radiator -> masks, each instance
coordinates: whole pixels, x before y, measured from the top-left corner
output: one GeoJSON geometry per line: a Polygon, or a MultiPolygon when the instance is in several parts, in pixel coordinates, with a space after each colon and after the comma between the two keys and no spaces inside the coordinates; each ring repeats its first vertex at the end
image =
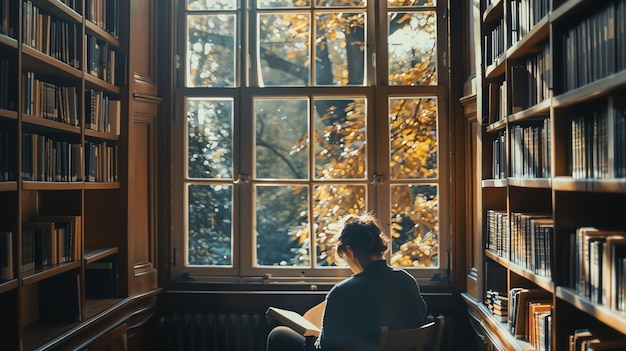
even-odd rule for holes
{"type": "Polygon", "coordinates": [[[167,350],[174,351],[265,351],[267,335],[276,324],[268,315],[251,314],[238,314],[184,313],[180,314],[175,313],[165,316],[162,320],[167,341],[167,350]]]}

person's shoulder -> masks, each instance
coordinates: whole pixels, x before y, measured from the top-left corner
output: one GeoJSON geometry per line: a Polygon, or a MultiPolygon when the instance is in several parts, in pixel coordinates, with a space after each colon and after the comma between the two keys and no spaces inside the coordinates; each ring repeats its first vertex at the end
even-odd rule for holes
{"type": "Polygon", "coordinates": [[[397,276],[410,281],[416,282],[416,281],[415,277],[406,270],[402,268],[395,267],[391,267],[392,272],[397,276]]]}

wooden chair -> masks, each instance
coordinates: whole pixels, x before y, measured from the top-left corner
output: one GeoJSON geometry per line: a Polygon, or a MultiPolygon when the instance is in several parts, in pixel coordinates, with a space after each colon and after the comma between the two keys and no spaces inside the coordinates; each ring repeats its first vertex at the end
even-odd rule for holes
{"type": "Polygon", "coordinates": [[[381,327],[381,333],[378,351],[440,351],[442,342],[445,319],[443,316],[439,316],[433,321],[418,328],[398,330],[390,330],[385,326],[381,327]]]}

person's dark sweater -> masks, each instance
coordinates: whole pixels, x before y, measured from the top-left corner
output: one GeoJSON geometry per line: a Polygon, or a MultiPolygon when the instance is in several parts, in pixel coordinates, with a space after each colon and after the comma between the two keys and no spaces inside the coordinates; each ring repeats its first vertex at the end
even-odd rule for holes
{"type": "Polygon", "coordinates": [[[369,262],[362,272],[351,277],[339,283],[332,288],[326,298],[326,306],[323,318],[322,330],[319,341],[322,351],[360,351],[377,350],[380,331],[381,326],[385,325],[392,329],[414,328],[425,324],[426,305],[420,293],[420,289],[414,278],[404,270],[392,268],[383,260],[369,262]]]}

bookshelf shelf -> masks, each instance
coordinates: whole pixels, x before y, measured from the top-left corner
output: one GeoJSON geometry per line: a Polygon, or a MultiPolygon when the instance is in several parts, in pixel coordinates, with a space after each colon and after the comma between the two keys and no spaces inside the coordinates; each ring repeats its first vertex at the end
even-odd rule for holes
{"type": "Polygon", "coordinates": [[[3,294],[7,292],[15,289],[18,287],[18,283],[17,279],[13,279],[8,281],[0,283],[0,294],[3,294]]]}
{"type": "Polygon", "coordinates": [[[507,55],[503,54],[501,56],[496,59],[496,61],[485,69],[485,78],[490,79],[496,78],[502,76],[505,72],[505,68],[506,56],[507,55]]]}
{"type": "Polygon", "coordinates": [[[474,300],[469,294],[461,293],[462,297],[470,307],[470,317],[475,319],[478,323],[482,324],[485,330],[489,333],[488,337],[493,340],[490,340],[497,344],[505,350],[516,351],[533,351],[536,349],[527,342],[516,339],[512,336],[508,330],[508,323],[498,321],[487,307],[483,304],[474,300]]]}
{"type": "Polygon", "coordinates": [[[52,15],[59,18],[70,21],[80,24],[83,20],[82,16],[77,12],[59,0],[31,0],[35,6],[36,6],[47,11],[52,15]]]}
{"type": "Polygon", "coordinates": [[[494,20],[497,19],[502,16],[503,10],[503,6],[504,0],[493,0],[491,4],[487,6],[488,7],[484,10],[483,17],[483,21],[485,22],[489,22],[494,20]]]}
{"type": "Polygon", "coordinates": [[[6,181],[4,182],[0,182],[0,191],[4,192],[7,191],[16,191],[17,189],[17,182],[15,181],[6,181]]]}
{"type": "Polygon", "coordinates": [[[526,55],[530,52],[539,52],[537,45],[546,41],[549,36],[549,21],[548,16],[545,16],[537,23],[533,27],[529,33],[525,35],[522,39],[507,49],[506,54],[507,59],[512,60],[526,55]]]}
{"type": "Polygon", "coordinates": [[[99,260],[113,255],[119,252],[118,247],[113,247],[111,248],[92,249],[90,250],[86,249],[83,258],[86,264],[88,264],[99,260]]]}
{"type": "Polygon", "coordinates": [[[119,40],[102,28],[95,23],[89,20],[85,20],[85,26],[87,34],[95,36],[107,42],[115,47],[120,47],[120,44],[119,40]]]}
{"type": "Polygon", "coordinates": [[[539,276],[530,271],[510,262],[508,266],[509,270],[517,275],[526,279],[534,283],[538,286],[542,288],[542,289],[551,293],[554,293],[555,288],[553,283],[550,278],[546,277],[539,276]]]}
{"type": "Polygon", "coordinates": [[[101,90],[109,93],[116,94],[120,94],[120,89],[119,87],[107,82],[92,75],[88,73],[85,73],[84,78],[85,78],[86,88],[88,89],[101,90]]]}
{"type": "Polygon", "coordinates": [[[119,189],[120,185],[119,182],[85,182],[83,187],[87,190],[100,190],[115,189],[119,189]]]}
{"type": "Polygon", "coordinates": [[[522,111],[513,114],[508,117],[509,123],[515,123],[539,117],[544,119],[550,111],[551,104],[551,99],[547,99],[537,104],[532,106],[522,111]]]}
{"type": "Polygon", "coordinates": [[[486,180],[482,180],[482,184],[483,188],[504,188],[508,186],[508,179],[484,179],[486,180]]]}
{"type": "Polygon", "coordinates": [[[46,267],[42,269],[33,270],[24,272],[22,280],[22,286],[28,286],[39,282],[45,279],[79,268],[81,265],[81,261],[73,261],[52,266],[46,267]]]}
{"type": "Polygon", "coordinates": [[[555,108],[560,108],[582,103],[589,101],[616,91],[625,87],[626,87],[626,70],[600,79],[589,84],[554,97],[552,105],[555,108]]]}
{"type": "Polygon", "coordinates": [[[115,134],[98,131],[89,129],[85,129],[85,136],[92,138],[108,141],[117,141],[119,140],[119,136],[115,134]]]}
{"type": "Polygon", "coordinates": [[[485,250],[485,256],[490,259],[496,262],[505,268],[508,268],[509,262],[507,259],[499,256],[494,252],[490,250],[485,250]]]}
{"type": "Polygon", "coordinates": [[[503,130],[506,128],[506,124],[507,124],[506,120],[502,119],[488,125],[486,132],[498,132],[503,130]]]}
{"type": "Polygon", "coordinates": [[[22,118],[23,123],[36,127],[40,127],[39,130],[43,130],[41,127],[55,131],[61,131],[79,136],[81,132],[81,127],[75,126],[69,124],[34,116],[23,115],[22,118]]]}
{"type": "Polygon", "coordinates": [[[75,182],[55,182],[33,181],[22,181],[22,190],[60,190],[58,191],[66,190],[79,190],[84,188],[84,182],[77,181],[75,182]]]}
{"type": "Polygon", "coordinates": [[[0,45],[3,45],[9,48],[17,49],[18,45],[18,44],[17,40],[9,36],[2,34],[0,34],[0,45]]]}
{"type": "Polygon", "coordinates": [[[0,119],[5,119],[16,120],[17,118],[17,112],[15,111],[3,109],[0,109],[0,119]]]}
{"type": "Polygon", "coordinates": [[[605,193],[619,193],[623,194],[626,193],[626,179],[604,179],[600,180],[592,179],[575,179],[571,177],[556,177],[554,180],[554,190],[561,191],[579,191],[605,193]]]}
{"type": "Polygon", "coordinates": [[[552,179],[550,178],[508,178],[508,184],[512,186],[527,188],[541,188],[550,189],[552,186],[552,179]]]}
{"type": "Polygon", "coordinates": [[[580,310],[594,317],[603,323],[609,326],[622,334],[626,334],[626,316],[622,313],[601,305],[595,304],[585,297],[579,295],[571,289],[563,287],[557,287],[556,292],[556,296],[574,306],[580,310]]]}
{"type": "Polygon", "coordinates": [[[22,44],[22,51],[23,55],[22,58],[23,68],[26,70],[38,73],[42,73],[55,76],[65,77],[65,79],[81,80],[84,74],[79,69],[44,54],[39,51],[24,44],[22,44]]]}

